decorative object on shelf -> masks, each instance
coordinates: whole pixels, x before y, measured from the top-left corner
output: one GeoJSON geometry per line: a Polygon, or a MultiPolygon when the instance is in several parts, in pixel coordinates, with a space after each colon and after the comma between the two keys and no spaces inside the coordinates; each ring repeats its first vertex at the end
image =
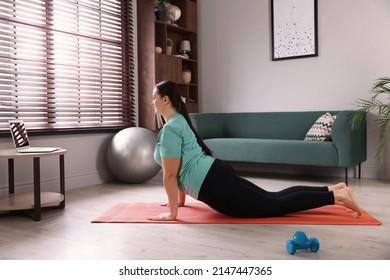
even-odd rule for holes
{"type": "Polygon", "coordinates": [[[184,69],[182,72],[182,79],[183,83],[188,84],[191,82],[191,70],[189,69],[184,69]]]}
{"type": "Polygon", "coordinates": [[[362,121],[366,118],[366,115],[370,112],[375,112],[378,114],[378,118],[376,121],[379,126],[378,131],[380,143],[375,155],[376,162],[378,166],[383,166],[384,162],[384,156],[385,148],[390,139],[390,77],[382,77],[376,80],[372,88],[373,95],[369,100],[364,99],[360,99],[358,103],[360,109],[350,116],[350,125],[352,129],[357,129],[362,121]]]}
{"type": "Polygon", "coordinates": [[[168,38],[167,37],[166,46],[166,54],[168,55],[172,55],[173,42],[172,39],[168,38]]]}
{"type": "Polygon", "coordinates": [[[317,15],[317,0],[292,0],[288,1],[282,0],[271,0],[272,44],[272,60],[277,60],[298,58],[318,56],[317,15]]]}
{"type": "Polygon", "coordinates": [[[180,8],[174,5],[169,5],[166,10],[166,14],[167,18],[171,21],[171,24],[177,26],[176,21],[180,18],[181,14],[181,12],[180,8]]]}
{"type": "Polygon", "coordinates": [[[158,46],[156,46],[155,49],[155,51],[157,54],[161,54],[162,52],[162,48],[158,46]]]}
{"type": "Polygon", "coordinates": [[[191,47],[190,42],[189,40],[184,40],[180,42],[180,44],[179,51],[181,55],[185,58],[189,59],[189,57],[187,53],[191,51],[191,47]]]}
{"type": "Polygon", "coordinates": [[[165,20],[166,10],[167,8],[170,4],[170,0],[155,0],[155,14],[156,20],[163,21],[165,20]]]}

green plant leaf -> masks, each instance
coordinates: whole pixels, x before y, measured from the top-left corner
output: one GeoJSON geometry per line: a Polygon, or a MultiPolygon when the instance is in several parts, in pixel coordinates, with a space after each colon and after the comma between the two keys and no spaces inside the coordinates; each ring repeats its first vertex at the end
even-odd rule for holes
{"type": "Polygon", "coordinates": [[[348,122],[352,130],[355,130],[359,128],[360,126],[360,125],[366,117],[367,111],[363,109],[359,110],[358,110],[351,114],[350,114],[348,118],[348,122]]]}
{"type": "Polygon", "coordinates": [[[369,99],[359,99],[356,105],[361,108],[351,113],[349,120],[349,124],[352,129],[357,129],[363,120],[367,113],[372,112],[376,112],[378,115],[378,119],[375,121],[378,125],[377,131],[379,136],[380,144],[377,150],[375,155],[376,161],[378,166],[383,166],[384,158],[384,153],[385,147],[390,140],[390,100],[390,96],[386,96],[389,101],[386,103],[378,99],[384,94],[390,95],[390,77],[381,77],[375,81],[372,88],[372,97],[369,99]]]}

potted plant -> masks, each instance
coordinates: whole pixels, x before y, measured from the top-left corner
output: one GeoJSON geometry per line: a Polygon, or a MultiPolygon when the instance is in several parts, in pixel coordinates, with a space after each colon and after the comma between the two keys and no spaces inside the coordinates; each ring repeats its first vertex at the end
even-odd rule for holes
{"type": "Polygon", "coordinates": [[[166,53],[167,55],[171,55],[172,53],[173,44],[173,40],[169,38],[167,38],[166,43],[166,53]]]}
{"type": "Polygon", "coordinates": [[[379,115],[377,120],[380,144],[376,151],[375,158],[378,166],[382,166],[384,159],[384,149],[390,138],[390,77],[381,77],[375,81],[372,90],[373,96],[369,99],[360,99],[358,103],[359,108],[355,113],[351,115],[350,124],[352,129],[356,129],[359,125],[364,119],[369,112],[375,112],[379,115]],[[387,101],[383,101],[387,99],[387,101]]]}
{"type": "Polygon", "coordinates": [[[155,12],[156,20],[163,21],[165,20],[166,8],[170,3],[170,0],[155,0],[155,12]]]}

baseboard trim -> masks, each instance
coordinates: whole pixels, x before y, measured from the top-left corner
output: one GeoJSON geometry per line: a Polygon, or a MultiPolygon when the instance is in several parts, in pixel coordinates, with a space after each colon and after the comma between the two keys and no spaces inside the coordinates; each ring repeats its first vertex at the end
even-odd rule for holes
{"type": "Polygon", "coordinates": [[[362,178],[371,179],[386,180],[390,180],[390,166],[379,167],[375,165],[362,165],[362,178]]]}

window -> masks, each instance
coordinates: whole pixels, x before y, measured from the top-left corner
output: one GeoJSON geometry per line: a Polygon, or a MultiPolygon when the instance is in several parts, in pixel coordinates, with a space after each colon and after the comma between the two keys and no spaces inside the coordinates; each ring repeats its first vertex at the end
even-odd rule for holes
{"type": "Polygon", "coordinates": [[[8,119],[22,118],[30,130],[44,131],[118,128],[135,126],[134,83],[133,1],[118,0],[0,0],[0,131],[8,130],[8,119]]]}

